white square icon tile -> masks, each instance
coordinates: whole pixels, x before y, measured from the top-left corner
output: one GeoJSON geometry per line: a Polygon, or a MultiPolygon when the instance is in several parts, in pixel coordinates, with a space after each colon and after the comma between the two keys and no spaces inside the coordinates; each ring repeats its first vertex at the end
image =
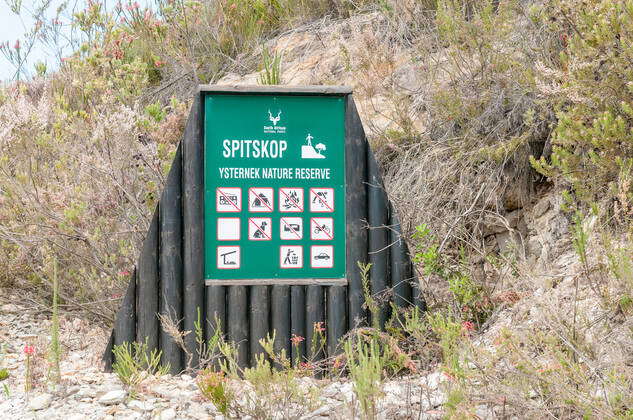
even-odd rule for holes
{"type": "Polygon", "coordinates": [[[304,192],[303,188],[279,188],[279,212],[304,212],[304,192]]]}
{"type": "Polygon", "coordinates": [[[310,212],[334,212],[334,188],[310,188],[309,200],[310,202],[310,212]]]}
{"type": "Polygon", "coordinates": [[[303,250],[302,246],[285,246],[281,245],[280,248],[280,267],[284,269],[299,268],[303,268],[303,250]]]}
{"type": "Polygon", "coordinates": [[[333,218],[325,217],[315,217],[310,219],[310,236],[312,240],[334,240],[334,227],[333,218]]]}
{"type": "Polygon", "coordinates": [[[235,241],[240,240],[240,218],[217,218],[217,240],[222,241],[235,241]]]}
{"type": "Polygon", "coordinates": [[[299,240],[303,238],[303,219],[300,217],[281,217],[280,222],[280,239],[285,240],[299,240]]]}
{"type": "Polygon", "coordinates": [[[248,239],[256,241],[264,241],[272,239],[272,222],[271,218],[265,218],[258,217],[254,218],[248,218],[248,239]]]}
{"type": "Polygon", "coordinates": [[[240,246],[217,246],[217,269],[240,269],[240,246]]]}
{"type": "Polygon", "coordinates": [[[216,212],[241,212],[241,188],[236,188],[220,187],[216,189],[216,212]]]}
{"type": "Polygon", "coordinates": [[[249,205],[249,212],[273,212],[274,206],[274,199],[273,188],[254,187],[249,189],[248,195],[249,205]]]}
{"type": "Polygon", "coordinates": [[[334,264],[334,257],[333,246],[327,245],[312,245],[311,248],[311,254],[310,259],[312,268],[333,268],[334,264]]]}

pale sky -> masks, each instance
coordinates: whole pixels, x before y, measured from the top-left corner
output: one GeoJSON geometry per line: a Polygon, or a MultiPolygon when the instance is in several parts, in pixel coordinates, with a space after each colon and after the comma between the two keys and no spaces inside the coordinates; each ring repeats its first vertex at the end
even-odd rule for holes
{"type": "MultiPolygon", "coordinates": [[[[62,14],[61,21],[61,33],[67,37],[70,33],[70,18],[73,9],[77,11],[83,9],[87,0],[0,0],[0,43],[8,42],[12,49],[18,38],[24,46],[24,34],[31,29],[34,23],[29,17],[34,9],[44,1],[51,2],[45,17],[49,21],[56,16],[56,9],[63,3],[67,3],[67,11],[62,14]],[[12,13],[8,4],[21,2],[22,17],[12,13]]],[[[46,62],[49,73],[57,68],[58,60],[50,48],[40,42],[36,44],[30,54],[26,66],[27,71],[31,75],[35,74],[34,64],[39,61],[46,62]]],[[[16,69],[0,52],[0,81],[10,80],[15,77],[16,69]]],[[[102,0],[110,10],[116,4],[116,0],[102,0]]],[[[138,0],[139,4],[151,4],[153,0],[138,0]]],[[[64,55],[68,55],[71,51],[67,49],[64,55]]],[[[127,0],[122,0],[123,4],[127,3],[127,0]]]]}

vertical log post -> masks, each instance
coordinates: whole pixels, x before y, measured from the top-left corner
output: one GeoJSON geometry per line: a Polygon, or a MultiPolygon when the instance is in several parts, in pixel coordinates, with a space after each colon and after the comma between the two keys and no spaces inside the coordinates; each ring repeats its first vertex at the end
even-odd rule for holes
{"type": "Polygon", "coordinates": [[[327,319],[326,323],[327,329],[327,351],[329,356],[333,356],[341,350],[340,343],[341,339],[347,331],[347,316],[346,287],[342,286],[331,286],[327,288],[327,319]]]}
{"type": "MultiPolygon", "coordinates": [[[[290,319],[291,335],[306,338],[306,333],[305,306],[306,305],[305,292],[305,286],[291,286],[290,319]]],[[[296,345],[292,345],[292,363],[304,361],[306,353],[305,348],[305,340],[296,345]]]]}
{"type": "Polygon", "coordinates": [[[287,357],[291,357],[290,326],[290,286],[273,285],[271,292],[271,328],[275,333],[274,350],[275,354],[280,354],[283,349],[287,357]]]}
{"type": "Polygon", "coordinates": [[[202,127],[202,105],[199,94],[194,100],[185,130],[182,142],[182,184],[183,248],[183,329],[190,332],[184,338],[186,350],[192,356],[186,363],[188,368],[198,367],[199,361],[197,338],[195,332],[196,322],[201,322],[200,328],[204,328],[204,298],[205,294],[204,277],[204,182],[202,127]]]}
{"type": "Polygon", "coordinates": [[[249,362],[249,331],[248,308],[248,286],[228,286],[228,309],[227,324],[228,340],[232,341],[236,344],[238,351],[238,358],[237,362],[239,367],[244,368],[248,366],[249,362]]]}
{"type": "Polygon", "coordinates": [[[390,224],[391,228],[390,233],[390,246],[391,284],[393,292],[393,300],[396,307],[403,308],[412,305],[413,301],[411,285],[409,281],[409,265],[407,261],[406,245],[402,237],[400,223],[393,208],[391,211],[390,224]]]}
{"type": "Polygon", "coordinates": [[[368,246],[366,225],[368,217],[367,212],[367,193],[366,189],[367,171],[367,162],[366,157],[367,143],[360,119],[355,106],[352,95],[348,95],[346,102],[346,127],[345,131],[346,143],[345,147],[346,159],[346,181],[347,185],[346,196],[346,213],[347,222],[346,233],[347,237],[346,252],[346,270],[348,278],[348,328],[352,329],[364,322],[366,315],[362,306],[364,301],[363,297],[362,282],[358,266],[359,262],[366,263],[368,246]]]}
{"type": "Polygon", "coordinates": [[[114,335],[114,345],[121,345],[125,343],[130,344],[135,341],[136,327],[136,279],[134,275],[131,279],[115,320],[114,335]]]}
{"type": "Polygon", "coordinates": [[[371,291],[373,298],[379,305],[378,312],[375,316],[379,319],[373,319],[375,314],[372,314],[372,324],[377,324],[380,328],[384,328],[389,308],[384,295],[388,285],[388,276],[389,248],[388,244],[389,234],[388,228],[389,216],[388,204],[380,174],[380,169],[372,152],[369,147],[367,152],[368,172],[368,208],[369,230],[368,234],[369,250],[369,262],[371,263],[370,276],[371,291]]]}
{"type": "Polygon", "coordinates": [[[258,340],[265,337],[269,330],[269,315],[270,311],[269,302],[269,286],[252,286],[250,296],[250,357],[250,366],[256,366],[256,358],[258,354],[265,353],[258,340]]]}
{"type": "Polygon", "coordinates": [[[306,346],[308,358],[311,360],[317,360],[323,358],[325,355],[318,340],[319,336],[314,334],[315,323],[325,323],[324,300],[324,286],[307,286],[305,311],[306,315],[306,346]]]}
{"type": "MultiPolygon", "coordinates": [[[[160,232],[160,249],[159,268],[161,297],[159,309],[161,316],[168,318],[181,329],[183,297],[182,287],[183,283],[182,254],[182,229],[181,186],[182,164],[181,150],[179,146],[172,167],[168,175],[159,208],[160,232]]],[[[169,335],[163,325],[161,329],[160,340],[163,364],[169,363],[173,375],[179,373],[183,369],[182,351],[172,336],[169,335]]]]}
{"type": "Polygon", "coordinates": [[[137,266],[137,280],[138,284],[137,289],[137,324],[136,341],[140,343],[147,343],[147,349],[150,353],[159,348],[159,321],[157,315],[159,311],[159,289],[158,258],[159,236],[159,205],[156,209],[153,216],[142,248],[140,257],[137,266]]]}

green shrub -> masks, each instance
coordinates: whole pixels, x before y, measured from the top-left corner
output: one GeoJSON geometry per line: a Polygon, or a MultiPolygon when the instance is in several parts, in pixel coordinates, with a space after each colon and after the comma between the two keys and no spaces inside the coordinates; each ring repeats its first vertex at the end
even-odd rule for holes
{"type": "Polygon", "coordinates": [[[633,188],[631,184],[633,161],[633,86],[630,82],[633,78],[633,0],[592,0],[579,3],[568,0],[557,0],[549,3],[546,9],[551,28],[558,33],[564,48],[560,55],[560,67],[544,71],[548,85],[543,89],[557,109],[558,122],[552,134],[553,151],[550,161],[543,158],[532,161],[534,167],[542,173],[555,179],[567,186],[578,201],[586,205],[598,201],[616,223],[629,221],[633,216],[633,188]]]}
{"type": "Polygon", "coordinates": [[[123,384],[127,387],[131,397],[133,398],[139,393],[139,388],[143,381],[153,374],[162,375],[166,374],[169,370],[169,365],[160,366],[161,351],[155,350],[149,351],[147,343],[141,343],[135,342],[131,344],[124,343],[113,348],[113,354],[115,361],[112,366],[114,371],[123,384]]]}

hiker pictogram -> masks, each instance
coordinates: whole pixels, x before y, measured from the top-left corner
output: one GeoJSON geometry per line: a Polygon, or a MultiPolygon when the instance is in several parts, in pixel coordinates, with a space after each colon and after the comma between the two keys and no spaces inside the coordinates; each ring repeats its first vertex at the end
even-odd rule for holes
{"type": "Polygon", "coordinates": [[[217,239],[220,241],[236,241],[240,240],[240,218],[217,218],[217,239]]]}
{"type": "Polygon", "coordinates": [[[303,250],[301,246],[280,246],[280,268],[303,268],[303,250]]]}
{"type": "Polygon", "coordinates": [[[310,228],[311,230],[311,234],[310,236],[312,240],[332,240],[334,237],[334,223],[333,218],[311,218],[310,228]]]}
{"type": "Polygon", "coordinates": [[[217,269],[240,269],[240,246],[217,246],[217,269]]]}
{"type": "Polygon", "coordinates": [[[241,212],[241,188],[233,188],[221,187],[216,189],[216,208],[217,212],[241,212]]]}
{"type": "Polygon", "coordinates": [[[298,240],[303,238],[303,222],[302,218],[298,217],[282,217],[280,220],[280,239],[285,240],[298,240]]]}
{"type": "Polygon", "coordinates": [[[248,196],[249,196],[249,211],[254,212],[272,212],[274,207],[273,196],[273,188],[250,188],[248,196]]]}
{"type": "Polygon", "coordinates": [[[304,192],[303,188],[280,188],[279,193],[279,208],[280,212],[303,212],[304,208],[304,192]]]}
{"type": "Polygon", "coordinates": [[[249,218],[248,231],[248,240],[272,240],[272,222],[271,218],[249,218]]]}
{"type": "Polygon", "coordinates": [[[310,204],[310,212],[334,212],[334,192],[333,188],[311,188],[309,196],[310,204]]]}
{"type": "Polygon", "coordinates": [[[310,253],[310,262],[311,268],[332,268],[334,265],[334,253],[333,246],[329,245],[312,245],[310,253]]]}
{"type": "Polygon", "coordinates": [[[312,145],[312,141],[314,138],[309,132],[306,138],[306,142],[301,148],[301,159],[324,159],[327,157],[321,153],[327,149],[326,145],[322,143],[318,143],[314,146],[312,145]]]}

